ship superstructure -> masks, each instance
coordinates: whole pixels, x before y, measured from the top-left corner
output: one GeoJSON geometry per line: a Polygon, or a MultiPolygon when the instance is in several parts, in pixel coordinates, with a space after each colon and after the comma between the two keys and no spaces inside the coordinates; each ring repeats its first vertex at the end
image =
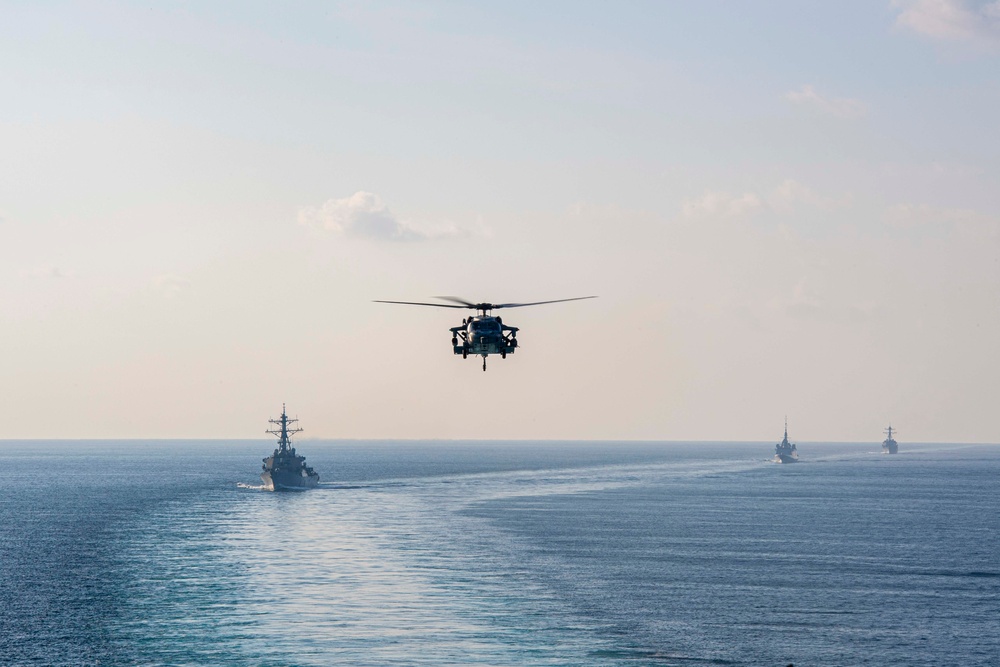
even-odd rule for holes
{"type": "Polygon", "coordinates": [[[263,460],[263,471],[260,476],[266,489],[273,491],[286,490],[301,490],[317,487],[320,475],[305,463],[305,457],[297,454],[295,449],[291,444],[290,436],[303,430],[297,427],[298,419],[288,419],[284,403],[280,419],[270,419],[269,423],[276,427],[265,431],[278,436],[278,446],[271,455],[263,460]]]}
{"type": "Polygon", "coordinates": [[[882,453],[891,454],[896,454],[898,451],[898,443],[893,437],[894,431],[890,424],[884,432],[887,436],[886,440],[883,441],[882,446],[882,453]]]}
{"type": "Polygon", "coordinates": [[[773,461],[776,463],[791,463],[798,462],[798,455],[796,445],[789,442],[787,431],[787,416],[785,422],[785,427],[783,440],[775,446],[775,455],[773,461]]]}

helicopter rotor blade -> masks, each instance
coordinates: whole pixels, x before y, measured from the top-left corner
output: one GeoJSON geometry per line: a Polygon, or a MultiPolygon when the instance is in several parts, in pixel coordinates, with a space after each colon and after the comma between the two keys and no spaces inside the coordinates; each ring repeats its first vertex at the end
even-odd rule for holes
{"type": "Polygon", "coordinates": [[[461,304],[466,307],[471,308],[477,308],[477,304],[471,302],[461,298],[453,296],[436,296],[432,298],[435,298],[450,301],[456,303],[461,304]]]}
{"type": "Polygon", "coordinates": [[[374,300],[372,302],[382,303],[412,305],[436,307],[466,309],[473,306],[432,303],[414,302],[394,301],[382,300],[374,300]]]}
{"type": "Polygon", "coordinates": [[[457,297],[447,296],[439,296],[434,298],[456,302],[453,304],[449,304],[380,300],[373,300],[373,302],[381,303],[426,306],[446,308],[471,309],[478,310],[485,312],[491,310],[497,309],[530,306],[589,299],[597,298],[597,296],[589,296],[536,302],[495,304],[489,303],[473,303],[457,297]]]}
{"type": "Polygon", "coordinates": [[[584,297],[579,297],[564,299],[553,300],[537,302],[519,303],[493,304],[492,309],[507,308],[529,306],[546,304],[564,302],[597,298],[597,296],[586,296],[584,297]]]}

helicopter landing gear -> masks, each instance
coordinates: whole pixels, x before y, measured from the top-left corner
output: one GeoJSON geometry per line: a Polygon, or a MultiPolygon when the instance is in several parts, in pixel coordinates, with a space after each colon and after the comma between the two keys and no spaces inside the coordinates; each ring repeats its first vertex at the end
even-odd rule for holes
{"type": "Polygon", "coordinates": [[[501,358],[504,359],[506,358],[506,350],[502,350],[504,351],[501,351],[501,358]]]}
{"type": "Polygon", "coordinates": [[[467,359],[468,353],[468,352],[467,348],[463,348],[463,359],[467,359]]]}
{"type": "Polygon", "coordinates": [[[486,358],[484,355],[483,362],[483,369],[484,373],[487,369],[486,362],[486,358]]]}

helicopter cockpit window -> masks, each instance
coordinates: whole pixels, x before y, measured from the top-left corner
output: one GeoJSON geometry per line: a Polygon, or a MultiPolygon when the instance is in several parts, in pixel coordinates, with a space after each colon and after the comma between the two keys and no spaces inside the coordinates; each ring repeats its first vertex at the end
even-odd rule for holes
{"type": "Polygon", "coordinates": [[[500,331],[500,325],[494,319],[489,321],[474,321],[472,324],[472,331],[479,333],[495,333],[500,331]]]}

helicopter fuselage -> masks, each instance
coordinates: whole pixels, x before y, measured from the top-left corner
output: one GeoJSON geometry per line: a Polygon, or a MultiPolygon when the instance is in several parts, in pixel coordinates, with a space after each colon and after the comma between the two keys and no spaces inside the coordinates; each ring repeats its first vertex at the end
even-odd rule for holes
{"type": "Polygon", "coordinates": [[[454,353],[466,357],[470,355],[486,357],[492,354],[499,354],[503,357],[514,352],[518,344],[516,338],[517,327],[511,327],[504,325],[501,318],[487,315],[472,316],[463,322],[462,326],[454,327],[450,329],[452,333],[452,344],[454,353]]]}

